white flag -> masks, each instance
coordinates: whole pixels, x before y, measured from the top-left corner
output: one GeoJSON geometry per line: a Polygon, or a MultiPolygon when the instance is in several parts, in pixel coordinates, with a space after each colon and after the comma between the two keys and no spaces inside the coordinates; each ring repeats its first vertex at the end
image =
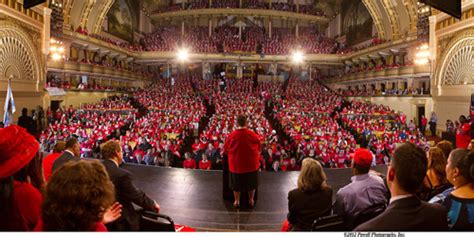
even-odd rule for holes
{"type": "Polygon", "coordinates": [[[16,110],[15,106],[14,101],[13,95],[11,87],[11,80],[8,81],[8,86],[5,104],[4,109],[4,117],[3,122],[5,126],[5,127],[11,124],[12,124],[13,116],[16,110]]]}

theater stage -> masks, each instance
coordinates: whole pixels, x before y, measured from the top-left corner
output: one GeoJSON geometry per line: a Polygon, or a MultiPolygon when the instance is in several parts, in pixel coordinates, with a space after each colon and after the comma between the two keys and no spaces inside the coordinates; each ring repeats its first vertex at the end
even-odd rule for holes
{"type": "MultiPolygon", "coordinates": [[[[288,211],[287,202],[287,195],[290,190],[295,188],[299,172],[260,172],[258,200],[253,209],[235,209],[230,201],[224,201],[222,195],[222,171],[211,171],[189,170],[174,168],[164,168],[126,164],[122,167],[133,173],[135,184],[142,189],[160,204],[162,213],[173,218],[175,223],[187,225],[195,228],[199,231],[279,231],[288,211]]],[[[329,185],[333,188],[335,194],[339,188],[350,182],[351,169],[331,169],[326,171],[329,185]]],[[[385,174],[386,167],[376,167],[378,171],[385,174]]]]}

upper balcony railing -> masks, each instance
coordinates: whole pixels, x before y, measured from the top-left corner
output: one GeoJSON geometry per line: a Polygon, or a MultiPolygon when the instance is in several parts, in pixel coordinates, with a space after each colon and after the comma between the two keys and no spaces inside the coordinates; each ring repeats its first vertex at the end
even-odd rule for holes
{"type": "Polygon", "coordinates": [[[430,72],[430,67],[428,66],[404,65],[406,66],[397,66],[381,68],[375,68],[368,70],[357,72],[348,72],[347,74],[330,78],[325,82],[330,83],[350,83],[358,81],[363,81],[377,79],[387,79],[394,78],[411,77],[415,77],[428,76],[430,72]]]}
{"type": "MultiPolygon", "coordinates": [[[[36,25],[41,26],[43,23],[43,15],[32,9],[24,9],[23,4],[16,0],[0,0],[0,12],[8,12],[5,10],[13,10],[17,13],[22,15],[23,17],[25,16],[32,20],[35,24],[36,25]]],[[[16,15],[14,16],[18,17],[20,16],[16,15]]]]}
{"type": "Polygon", "coordinates": [[[316,9],[311,5],[301,5],[285,3],[276,3],[260,2],[255,0],[244,3],[239,2],[234,0],[228,1],[219,0],[221,1],[212,0],[214,1],[202,0],[200,1],[192,1],[188,3],[173,4],[171,5],[162,7],[153,11],[152,14],[157,14],[190,10],[203,9],[249,9],[268,10],[289,12],[322,17],[327,17],[323,11],[316,9]]]}

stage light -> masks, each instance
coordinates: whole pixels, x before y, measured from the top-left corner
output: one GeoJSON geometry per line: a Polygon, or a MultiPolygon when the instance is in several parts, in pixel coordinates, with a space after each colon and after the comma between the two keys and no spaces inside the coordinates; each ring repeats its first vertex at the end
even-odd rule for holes
{"type": "Polygon", "coordinates": [[[60,47],[57,49],[59,53],[62,53],[60,54],[64,53],[64,47],[60,46],[62,47],[60,47]]]}
{"type": "Polygon", "coordinates": [[[301,64],[304,60],[304,54],[300,51],[295,51],[294,53],[293,51],[292,58],[292,62],[295,64],[301,64]]]}
{"type": "Polygon", "coordinates": [[[177,57],[179,61],[183,62],[188,60],[189,58],[189,53],[187,49],[185,48],[183,48],[179,50],[178,51],[177,57]]]}

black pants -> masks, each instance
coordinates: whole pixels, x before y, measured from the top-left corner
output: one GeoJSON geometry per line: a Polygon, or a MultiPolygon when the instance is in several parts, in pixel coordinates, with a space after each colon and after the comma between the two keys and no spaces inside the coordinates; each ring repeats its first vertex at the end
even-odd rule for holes
{"type": "Polygon", "coordinates": [[[437,124],[435,123],[430,123],[430,128],[431,134],[432,136],[436,136],[436,128],[437,124]]]}

